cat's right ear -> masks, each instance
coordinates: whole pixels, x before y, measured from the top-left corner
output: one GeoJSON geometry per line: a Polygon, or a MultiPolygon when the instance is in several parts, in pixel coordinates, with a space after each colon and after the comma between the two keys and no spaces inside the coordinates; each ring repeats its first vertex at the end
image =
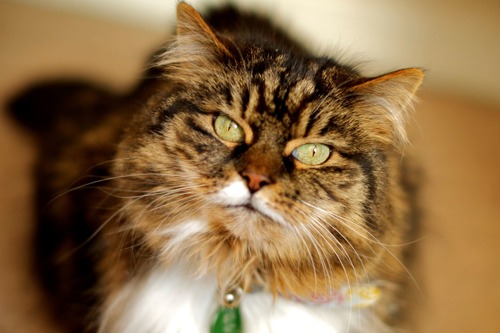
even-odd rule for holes
{"type": "Polygon", "coordinates": [[[183,2],[180,2],[177,7],[177,36],[181,39],[192,45],[197,43],[199,47],[205,47],[207,52],[218,53],[223,56],[227,56],[231,57],[231,53],[221,40],[193,7],[183,2]]]}
{"type": "Polygon", "coordinates": [[[180,2],[177,7],[177,34],[174,41],[163,54],[159,56],[155,65],[166,69],[167,75],[174,73],[176,78],[186,80],[200,79],[205,77],[204,73],[209,71],[213,72],[214,67],[220,64],[221,59],[233,58],[232,54],[220,36],[207,24],[199,13],[191,6],[184,2],[180,2]]]}

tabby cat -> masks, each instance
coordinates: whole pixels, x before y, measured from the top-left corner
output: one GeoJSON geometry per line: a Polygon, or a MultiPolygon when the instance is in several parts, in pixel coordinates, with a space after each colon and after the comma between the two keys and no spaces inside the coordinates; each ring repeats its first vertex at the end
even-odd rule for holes
{"type": "Polygon", "coordinates": [[[36,169],[38,192],[37,266],[61,322],[72,332],[129,333],[196,332],[391,332],[407,274],[402,258],[410,227],[411,211],[402,170],[402,152],[407,142],[405,127],[414,94],[424,77],[421,69],[409,68],[376,77],[364,77],[356,70],[330,58],[314,56],[265,19],[227,7],[209,12],[205,18],[183,1],[177,7],[177,34],[167,46],[154,54],[146,76],[132,92],[122,97],[90,84],[75,82],[57,82],[36,86],[12,102],[12,114],[39,135],[41,158],[36,169]]]}

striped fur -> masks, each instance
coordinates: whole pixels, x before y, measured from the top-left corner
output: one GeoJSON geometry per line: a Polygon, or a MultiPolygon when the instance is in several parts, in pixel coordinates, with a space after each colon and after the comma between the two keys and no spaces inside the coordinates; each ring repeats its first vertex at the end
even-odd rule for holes
{"type": "MultiPolygon", "coordinates": [[[[247,291],[259,287],[262,300],[248,295],[246,319],[252,321],[252,302],[272,307],[271,298],[288,313],[332,313],[330,328],[334,331],[386,331],[383,323],[396,305],[393,292],[405,276],[401,245],[406,242],[410,205],[402,185],[401,154],[407,141],[405,127],[414,94],[424,76],[420,69],[405,69],[373,78],[363,77],[360,73],[329,58],[310,55],[283,33],[261,18],[227,9],[211,12],[206,21],[189,5],[181,2],[178,6],[178,29],[176,37],[155,58],[150,72],[158,76],[144,81],[134,93],[110,104],[107,119],[76,134],[70,150],[98,158],[93,163],[72,161],[72,175],[93,175],[96,163],[103,170],[101,178],[87,182],[60,197],[44,217],[53,230],[76,219],[88,229],[87,240],[79,244],[74,233],[69,236],[79,252],[94,263],[95,275],[82,289],[58,291],[75,304],[81,295],[92,295],[91,306],[75,309],[72,331],[140,332],[144,320],[144,332],[166,332],[169,324],[165,318],[174,318],[176,304],[186,303],[173,294],[165,301],[155,301],[154,288],[163,288],[160,276],[165,276],[165,290],[176,291],[175,281],[193,280],[192,289],[182,284],[188,299],[205,304],[201,331],[207,331],[207,319],[217,304],[217,293],[240,287],[247,291]],[[313,301],[319,296],[326,297],[343,286],[380,282],[387,287],[379,306],[363,314],[363,328],[345,324],[352,311],[339,315],[336,309],[302,311],[303,305],[293,303],[296,298],[313,301]],[[294,149],[306,143],[320,143],[329,146],[332,153],[324,163],[317,165],[304,164],[292,156],[294,149]],[[229,142],[219,137],[214,128],[214,119],[221,114],[231,118],[243,131],[242,142],[229,142]],[[100,144],[88,139],[97,135],[107,136],[106,153],[100,154],[100,144]],[[255,188],[249,185],[249,173],[264,180],[255,188]],[[82,202],[74,193],[82,191],[94,199],[82,202]],[[214,304],[196,293],[208,293],[214,304]],[[57,205],[59,199],[72,204],[57,205]],[[150,308],[138,308],[142,301],[150,308]]],[[[70,182],[65,174],[64,180],[42,185],[43,193],[62,191],[70,182]]],[[[63,265],[49,264],[53,281],[69,276],[63,265]]],[[[60,167],[71,157],[62,146],[58,161],[49,162],[60,167]]],[[[50,256],[67,255],[68,247],[55,245],[50,256]]],[[[258,320],[270,327],[281,327],[278,322],[265,324],[271,318],[258,320]]],[[[189,308],[197,309],[197,304],[187,304],[189,308]]],[[[56,166],[48,166],[46,175],[56,166]]]]}

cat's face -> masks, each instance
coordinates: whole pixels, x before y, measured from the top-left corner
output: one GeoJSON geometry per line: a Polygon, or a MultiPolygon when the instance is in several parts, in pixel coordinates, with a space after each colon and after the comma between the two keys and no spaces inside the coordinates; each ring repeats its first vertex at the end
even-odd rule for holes
{"type": "MultiPolygon", "coordinates": [[[[191,64],[173,70],[176,75],[192,79],[171,79],[167,89],[153,97],[122,143],[116,173],[121,179],[119,186],[137,194],[124,203],[132,228],[141,233],[161,257],[188,258],[207,269],[217,270],[221,276],[233,268],[242,272],[229,274],[234,281],[222,283],[242,283],[258,274],[270,281],[274,291],[306,295],[341,284],[347,279],[362,279],[373,264],[364,263],[362,258],[371,257],[374,263],[382,250],[378,243],[388,240],[386,235],[395,231],[394,210],[391,195],[397,195],[390,177],[399,173],[390,171],[390,159],[393,153],[391,127],[367,111],[363,91],[372,89],[370,82],[351,70],[324,59],[295,58],[285,51],[248,45],[237,45],[240,59],[233,62],[204,61],[207,67],[197,71],[191,64]]],[[[378,79],[383,83],[389,79],[378,79]]]]}
{"type": "Polygon", "coordinates": [[[308,69],[299,74],[290,67],[275,66],[275,61],[260,74],[255,74],[255,66],[247,68],[247,72],[231,73],[212,85],[189,86],[157,104],[153,113],[157,118],[150,126],[151,131],[146,133],[148,145],[143,148],[148,169],[157,174],[156,187],[175,192],[154,205],[163,217],[173,208],[180,215],[192,215],[194,219],[203,220],[209,211],[215,216],[211,221],[205,221],[205,232],[213,227],[226,237],[234,237],[245,241],[253,248],[282,245],[293,249],[303,246],[303,242],[315,233],[347,232],[344,219],[358,232],[363,233],[367,212],[363,212],[363,207],[369,207],[367,185],[373,181],[371,174],[384,172],[374,147],[359,147],[355,145],[357,133],[356,119],[344,120],[347,113],[331,87],[321,88],[314,81],[316,71],[308,69]],[[183,197],[174,207],[162,208],[166,199],[183,197]],[[373,156],[364,156],[363,150],[371,152],[373,156]]]}

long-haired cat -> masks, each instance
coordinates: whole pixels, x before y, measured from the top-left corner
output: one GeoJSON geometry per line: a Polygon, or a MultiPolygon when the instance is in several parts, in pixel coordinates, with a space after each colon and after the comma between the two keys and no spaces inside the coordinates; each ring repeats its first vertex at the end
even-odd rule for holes
{"type": "Polygon", "coordinates": [[[146,76],[132,93],[120,97],[88,83],[60,82],[37,86],[11,103],[14,115],[39,135],[41,158],[36,170],[38,185],[37,266],[58,315],[70,332],[132,333],[189,332],[392,332],[391,323],[401,296],[401,286],[408,275],[401,260],[411,220],[410,205],[403,184],[402,151],[407,142],[405,126],[413,96],[424,76],[420,69],[404,69],[376,77],[364,77],[356,70],[326,57],[313,56],[265,19],[226,7],[209,13],[205,19],[188,4],[180,2],[177,11],[177,35],[165,48],[156,53],[146,76]]]}

